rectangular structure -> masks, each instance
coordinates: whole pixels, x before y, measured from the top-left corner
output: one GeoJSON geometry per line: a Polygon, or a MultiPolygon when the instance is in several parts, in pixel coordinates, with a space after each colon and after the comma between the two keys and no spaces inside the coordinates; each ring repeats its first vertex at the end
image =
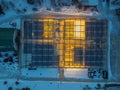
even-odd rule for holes
{"type": "Polygon", "coordinates": [[[64,67],[72,68],[91,67],[102,67],[106,66],[107,56],[107,22],[104,20],[99,20],[75,19],[54,19],[50,18],[46,19],[24,19],[22,22],[23,27],[22,32],[22,41],[21,48],[22,46],[21,53],[21,66],[24,67],[22,66],[46,67],[61,67],[66,68],[64,67]]]}

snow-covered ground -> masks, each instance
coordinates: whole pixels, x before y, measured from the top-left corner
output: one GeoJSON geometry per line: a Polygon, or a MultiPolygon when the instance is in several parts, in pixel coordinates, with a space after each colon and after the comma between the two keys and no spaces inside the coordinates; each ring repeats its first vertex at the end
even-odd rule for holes
{"type": "MultiPolygon", "coordinates": [[[[66,14],[73,15],[79,15],[96,16],[94,17],[101,15],[96,11],[88,11],[90,10],[84,11],[83,9],[79,10],[77,9],[75,5],[72,4],[72,0],[60,0],[62,1],[55,0],[55,2],[51,2],[50,0],[38,0],[40,2],[41,2],[41,4],[39,3],[38,5],[37,0],[35,1],[37,2],[36,3],[31,5],[32,4],[28,4],[27,1],[28,0],[18,0],[20,1],[16,0],[0,0],[0,4],[3,8],[5,14],[4,15],[0,15],[0,27],[8,27],[6,28],[13,27],[9,24],[11,23],[15,23],[17,24],[16,28],[20,29],[20,18],[21,18],[26,15],[32,14],[39,13],[42,11],[46,10],[46,9],[50,8],[50,10],[52,13],[59,13],[61,14],[68,15],[66,14]],[[59,11],[58,9],[57,12],[56,11],[55,9],[57,9],[57,7],[58,7],[60,3],[63,5],[61,6],[59,11]],[[52,6],[54,6],[53,3],[56,5],[58,5],[58,6],[54,7],[52,6]],[[68,6],[64,6],[66,5],[68,4],[68,6]],[[4,6],[2,5],[3,3],[4,5],[4,6]]],[[[95,0],[91,2],[91,0],[89,0],[89,4],[91,5],[95,5],[97,4],[97,0],[95,0]]]]}
{"type": "MultiPolygon", "coordinates": [[[[30,88],[30,90],[106,90],[105,88],[106,83],[107,84],[112,84],[110,83],[115,84],[117,83],[115,82],[83,82],[85,83],[81,82],[69,82],[63,81],[65,82],[61,81],[45,81],[35,80],[37,81],[30,80],[32,81],[25,80],[11,79],[13,80],[9,79],[1,79],[0,82],[1,90],[28,90],[26,89],[22,89],[25,88],[30,88]],[[13,89],[8,89],[8,88],[12,88],[13,89]]],[[[118,87],[115,89],[111,88],[107,89],[108,90],[119,90],[120,88],[120,87],[118,87]]]]}
{"type": "Polygon", "coordinates": [[[14,52],[13,51],[10,51],[6,52],[0,52],[0,78],[9,78],[14,77],[15,79],[18,74],[18,56],[14,56],[14,52]]]}
{"type": "Polygon", "coordinates": [[[21,73],[22,77],[30,79],[28,78],[58,78],[59,76],[59,69],[57,68],[38,68],[34,70],[28,70],[27,68],[23,68],[22,71],[22,75],[21,73]]]}
{"type": "MultiPolygon", "coordinates": [[[[0,85],[3,90],[8,90],[8,88],[12,87],[13,89],[11,90],[24,90],[21,88],[24,88],[29,87],[30,89],[31,90],[39,90],[37,89],[42,90],[96,90],[97,84],[100,84],[96,82],[91,83],[87,82],[84,83],[80,82],[69,82],[55,81],[31,81],[17,80],[13,80],[7,79],[5,80],[0,80],[0,85]],[[7,84],[5,84],[5,81],[7,81],[7,84]],[[16,81],[20,83],[16,84],[16,81]]],[[[100,89],[97,90],[101,90],[105,90],[102,88],[104,88],[104,84],[105,84],[103,81],[100,85],[100,89]]]]}

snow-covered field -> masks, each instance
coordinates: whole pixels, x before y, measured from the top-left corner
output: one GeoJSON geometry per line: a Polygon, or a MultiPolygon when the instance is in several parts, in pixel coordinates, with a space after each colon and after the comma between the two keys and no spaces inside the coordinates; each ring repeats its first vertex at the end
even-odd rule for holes
{"type": "Polygon", "coordinates": [[[18,56],[15,55],[13,51],[9,51],[7,52],[0,52],[0,78],[9,78],[14,77],[15,79],[18,73],[18,56]]]}
{"type": "MultiPolygon", "coordinates": [[[[13,89],[11,90],[26,90],[28,89],[23,89],[21,88],[25,88],[29,87],[30,89],[31,90],[96,90],[98,89],[96,89],[99,83],[95,82],[91,83],[87,82],[84,83],[80,82],[69,82],[55,81],[31,81],[17,80],[11,80],[8,79],[4,80],[0,80],[1,84],[0,82],[0,85],[2,89],[3,90],[8,90],[8,88],[12,87],[13,89]],[[7,84],[5,84],[5,81],[7,81],[7,84]],[[16,81],[18,82],[16,85],[16,81]]],[[[101,82],[100,87],[98,90],[104,90],[103,87],[104,89],[104,84],[106,83],[102,83],[101,82]]]]}
{"type": "MultiPolygon", "coordinates": [[[[8,29],[9,28],[14,27],[9,23],[15,23],[17,24],[16,28],[20,29],[21,28],[20,25],[20,18],[24,17],[23,16],[32,14],[39,13],[42,11],[47,10],[53,13],[58,13],[66,15],[68,14],[71,15],[82,15],[93,16],[97,17],[95,16],[100,16],[100,14],[96,11],[92,11],[89,9],[88,8],[85,12],[83,9],[85,8],[78,10],[75,5],[72,4],[72,0],[64,0],[58,1],[60,0],[53,0],[56,2],[53,2],[49,0],[35,0],[37,1],[33,4],[29,4],[28,5],[27,0],[0,0],[0,4],[3,8],[5,14],[3,16],[1,13],[0,18],[0,27],[4,27],[5,29],[6,25],[8,29]],[[61,9],[56,9],[59,8],[61,9]],[[60,7],[59,5],[60,3],[60,7]],[[49,9],[51,10],[48,10],[49,9]]],[[[94,5],[94,7],[97,3],[97,0],[95,0],[91,2],[91,0],[89,2],[90,5],[94,5]]]]}

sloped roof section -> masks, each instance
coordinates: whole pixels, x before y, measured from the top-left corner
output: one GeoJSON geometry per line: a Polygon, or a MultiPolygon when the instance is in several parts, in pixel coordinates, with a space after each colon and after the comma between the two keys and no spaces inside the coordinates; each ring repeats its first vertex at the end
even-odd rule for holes
{"type": "Polygon", "coordinates": [[[58,12],[46,10],[42,10],[39,12],[27,15],[26,15],[22,18],[59,18],[57,19],[62,18],[73,18],[71,17],[78,18],[98,18],[102,19],[103,18],[102,15],[96,12],[95,13],[93,12],[89,12],[85,11],[87,12],[83,11],[79,11],[72,9],[73,10],[69,9],[64,9],[66,10],[58,11],[58,12]]]}

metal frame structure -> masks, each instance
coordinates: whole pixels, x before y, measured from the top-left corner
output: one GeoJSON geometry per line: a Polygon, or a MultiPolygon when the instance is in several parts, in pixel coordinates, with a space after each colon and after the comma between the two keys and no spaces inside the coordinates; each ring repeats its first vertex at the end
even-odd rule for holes
{"type": "Polygon", "coordinates": [[[71,68],[75,68],[94,67],[99,67],[101,68],[106,67],[107,63],[107,35],[108,31],[107,26],[107,22],[106,20],[84,19],[78,18],[68,19],[44,18],[34,19],[27,18],[29,19],[23,19],[22,22],[22,26],[21,47],[20,57],[21,67],[52,67],[71,68]]]}

